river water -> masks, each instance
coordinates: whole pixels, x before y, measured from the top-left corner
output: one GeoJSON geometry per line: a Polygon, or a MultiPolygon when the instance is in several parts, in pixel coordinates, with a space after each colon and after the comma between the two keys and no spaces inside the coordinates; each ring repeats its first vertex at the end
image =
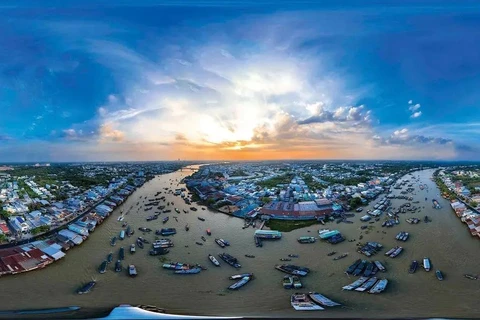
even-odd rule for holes
{"type": "MultiPolygon", "coordinates": [[[[480,291],[480,281],[465,280],[463,273],[479,273],[479,255],[480,241],[473,239],[449,207],[449,203],[438,195],[438,190],[431,178],[433,169],[414,173],[428,188],[421,190],[415,185],[414,199],[421,202],[415,206],[425,206],[420,214],[400,214],[400,224],[388,229],[380,227],[381,221],[372,225],[373,229],[367,234],[363,231],[363,241],[378,241],[386,248],[374,258],[386,263],[387,272],[379,275],[391,280],[385,293],[374,295],[365,293],[341,291],[341,287],[354,281],[355,277],[344,275],[344,271],[356,258],[366,258],[356,252],[356,243],[346,241],[336,245],[321,242],[300,245],[295,239],[305,235],[317,236],[319,225],[284,233],[280,241],[265,242],[262,248],[255,247],[252,228],[242,229],[243,220],[222,214],[200,209],[196,212],[161,214],[158,220],[146,222],[145,218],[156,210],[144,212],[143,205],[159,191],[180,210],[189,208],[180,197],[165,193],[165,187],[174,189],[183,186],[178,182],[192,171],[184,170],[156,177],[139,189],[106,220],[80,247],[69,250],[65,258],[41,270],[14,276],[3,277],[0,281],[4,298],[0,302],[1,310],[48,308],[77,305],[83,308],[77,315],[99,315],[122,303],[137,304],[150,304],[165,309],[170,313],[237,316],[313,316],[307,312],[294,312],[288,300],[293,291],[283,289],[281,283],[284,274],[274,269],[274,265],[280,263],[279,259],[291,253],[300,254],[292,263],[309,267],[312,271],[303,281],[306,291],[317,291],[347,307],[316,312],[315,316],[340,317],[476,317],[478,310],[478,295],[480,291]],[[197,275],[177,275],[161,268],[159,257],[148,256],[149,244],[132,256],[129,252],[129,246],[141,233],[137,228],[143,226],[156,230],[164,226],[161,220],[166,214],[171,218],[165,226],[176,227],[178,232],[173,238],[175,246],[167,256],[169,260],[203,264],[209,268],[197,275]],[[225,251],[237,257],[242,265],[241,272],[253,272],[257,278],[238,291],[232,292],[225,289],[233,282],[227,277],[239,272],[221,261],[222,267],[216,268],[210,263],[206,255],[224,252],[212,241],[217,237],[227,239],[232,243],[225,251]],[[123,266],[134,263],[140,273],[137,278],[129,278],[125,272],[115,274],[112,263],[105,274],[98,274],[97,268],[111,250],[116,256],[121,245],[125,247],[126,257],[123,266]],[[114,248],[110,247],[110,237],[120,234],[121,222],[116,221],[121,211],[128,212],[125,220],[135,228],[135,236],[118,242],[114,248]],[[398,244],[394,236],[400,231],[407,231],[412,236],[403,246],[405,250],[395,259],[384,257],[383,252],[398,244]],[[431,259],[433,271],[427,272],[420,268],[414,275],[407,272],[412,259],[421,261],[425,255],[431,259]],[[75,292],[78,286],[92,279],[97,279],[97,285],[91,293],[79,296],[75,292]],[[349,257],[335,262],[326,254],[332,250],[349,253],[349,257]],[[412,216],[422,218],[422,223],[415,225],[406,224],[405,219],[412,216]],[[434,269],[441,269],[446,277],[442,283],[435,278],[434,269]],[[432,197],[439,200],[443,208],[439,210],[432,209],[432,197]],[[203,246],[195,245],[204,234],[208,239],[203,246]],[[427,224],[423,223],[423,215],[429,215],[433,221],[427,224]],[[206,236],[205,228],[212,229],[212,237],[206,236]],[[254,254],[256,259],[245,258],[244,254],[254,254]],[[183,230],[186,223],[190,224],[190,232],[183,230]],[[199,221],[196,216],[203,216],[207,221],[199,221]]],[[[325,227],[337,229],[349,239],[358,239],[361,233],[359,217],[366,213],[358,213],[353,224],[330,224],[325,227]]],[[[392,205],[397,207],[407,201],[393,198],[392,205]]],[[[152,241],[156,236],[152,233],[143,236],[152,241]]],[[[402,190],[394,190],[395,195],[402,190]]]]}

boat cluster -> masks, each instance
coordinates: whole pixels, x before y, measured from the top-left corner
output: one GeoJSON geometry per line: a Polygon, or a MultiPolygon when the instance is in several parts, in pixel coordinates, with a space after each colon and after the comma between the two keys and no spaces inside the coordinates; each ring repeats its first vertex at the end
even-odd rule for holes
{"type": "Polygon", "coordinates": [[[325,240],[330,243],[332,244],[336,244],[344,241],[345,239],[341,233],[337,230],[334,230],[324,229],[318,231],[320,239],[325,240]]]}
{"type": "Polygon", "coordinates": [[[354,290],[360,292],[368,292],[374,294],[383,292],[386,288],[388,283],[388,279],[379,279],[375,277],[362,277],[350,284],[341,288],[344,290],[350,291],[354,290]]]}
{"type": "Polygon", "coordinates": [[[230,280],[240,280],[228,287],[228,289],[232,290],[236,290],[242,287],[253,279],[254,279],[253,273],[244,273],[246,274],[242,274],[234,275],[229,277],[230,280]]]}
{"type": "Polygon", "coordinates": [[[357,252],[363,254],[368,257],[374,255],[383,248],[383,247],[384,246],[377,242],[366,242],[368,243],[358,245],[359,249],[358,248],[357,252]]]}
{"type": "Polygon", "coordinates": [[[296,293],[291,296],[291,304],[294,309],[298,311],[315,311],[324,310],[324,307],[330,307],[341,306],[341,304],[335,302],[320,294],[316,292],[311,292],[307,294],[303,293],[296,293]]]}
{"type": "Polygon", "coordinates": [[[238,259],[226,253],[220,253],[218,256],[224,261],[228,264],[235,268],[240,268],[241,266],[241,265],[238,260],[238,259]]]}
{"type": "Polygon", "coordinates": [[[295,275],[291,275],[287,276],[284,276],[282,284],[285,289],[290,289],[294,288],[297,289],[302,288],[303,285],[302,284],[299,277],[295,275]]]}
{"type": "Polygon", "coordinates": [[[420,221],[420,219],[416,218],[410,218],[406,219],[406,222],[412,224],[418,224],[420,221]]]}
{"type": "Polygon", "coordinates": [[[375,274],[380,271],[385,273],[386,269],[380,261],[377,261],[369,262],[366,260],[357,259],[353,264],[349,266],[345,272],[348,274],[355,276],[360,276],[369,277],[375,275],[375,274]]]}
{"type": "Polygon", "coordinates": [[[403,231],[399,232],[396,236],[396,239],[400,241],[404,241],[404,242],[408,240],[409,236],[409,233],[408,232],[404,232],[403,231]]]}
{"type": "Polygon", "coordinates": [[[384,254],[389,257],[394,258],[400,254],[403,250],[403,248],[399,246],[397,246],[389,250],[384,254]]]}

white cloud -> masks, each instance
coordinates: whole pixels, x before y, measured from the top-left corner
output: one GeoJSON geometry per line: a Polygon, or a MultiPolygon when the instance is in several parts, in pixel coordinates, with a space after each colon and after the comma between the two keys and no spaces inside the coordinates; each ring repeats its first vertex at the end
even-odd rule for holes
{"type": "Polygon", "coordinates": [[[411,106],[410,105],[409,110],[413,112],[419,109],[421,106],[420,104],[416,104],[411,106]]]}
{"type": "Polygon", "coordinates": [[[421,116],[422,115],[422,111],[420,111],[413,113],[411,116],[411,118],[417,118],[421,116]]]}
{"type": "Polygon", "coordinates": [[[409,100],[408,103],[410,106],[413,102],[413,100],[409,100]]]}

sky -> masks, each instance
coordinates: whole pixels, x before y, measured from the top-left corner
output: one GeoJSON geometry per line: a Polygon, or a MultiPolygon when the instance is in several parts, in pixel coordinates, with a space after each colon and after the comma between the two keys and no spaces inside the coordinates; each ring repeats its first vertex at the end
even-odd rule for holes
{"type": "Polygon", "coordinates": [[[21,162],[187,160],[338,159],[452,160],[479,160],[480,150],[480,5],[473,1],[340,1],[266,1],[247,1],[181,0],[177,1],[131,0],[105,1],[4,0],[0,8],[0,162],[21,162]]]}

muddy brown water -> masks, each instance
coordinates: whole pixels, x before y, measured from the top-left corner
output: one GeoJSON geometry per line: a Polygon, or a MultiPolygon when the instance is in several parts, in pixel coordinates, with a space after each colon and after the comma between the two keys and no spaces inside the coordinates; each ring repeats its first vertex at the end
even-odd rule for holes
{"type": "MultiPolygon", "coordinates": [[[[356,277],[348,276],[343,272],[354,260],[366,257],[356,252],[356,242],[345,242],[335,245],[317,241],[313,244],[299,244],[296,239],[300,236],[317,236],[321,224],[285,233],[280,241],[265,242],[262,248],[255,247],[252,228],[242,229],[243,220],[207,210],[191,211],[180,197],[165,193],[164,187],[176,189],[182,179],[192,171],[180,171],[156,177],[139,189],[106,220],[81,246],[69,250],[66,257],[42,270],[13,276],[5,276],[0,279],[3,294],[0,303],[1,310],[49,308],[77,305],[83,308],[72,316],[100,316],[119,304],[150,304],[166,309],[169,313],[235,316],[312,316],[310,312],[294,312],[288,300],[293,291],[283,289],[281,284],[284,274],[274,269],[279,260],[292,252],[300,256],[291,263],[309,267],[312,271],[303,281],[305,288],[301,292],[316,291],[346,306],[317,312],[313,316],[341,317],[476,317],[478,310],[478,295],[480,291],[480,281],[465,280],[463,273],[480,273],[479,255],[480,241],[471,237],[466,228],[453,213],[447,201],[439,197],[438,190],[431,178],[433,170],[424,170],[413,174],[421,180],[414,182],[415,191],[412,195],[422,208],[421,213],[400,214],[400,224],[388,229],[380,227],[381,221],[370,224],[370,231],[360,230],[361,223],[359,218],[366,213],[356,213],[355,224],[329,223],[325,227],[337,229],[349,239],[358,239],[362,233],[364,241],[377,241],[384,245],[384,250],[372,258],[383,261],[388,271],[379,275],[390,280],[387,290],[379,295],[342,291],[341,287],[354,281],[356,277]],[[148,256],[148,244],[131,256],[129,246],[139,235],[154,241],[154,234],[143,234],[137,228],[143,226],[156,230],[162,227],[176,227],[178,232],[173,238],[175,246],[167,256],[168,260],[203,264],[209,268],[197,275],[176,275],[162,268],[160,258],[148,256]],[[111,250],[115,260],[121,245],[126,249],[125,270],[129,263],[136,264],[139,274],[137,278],[129,278],[125,272],[115,273],[111,263],[106,274],[98,274],[97,268],[111,250]],[[155,209],[144,212],[144,204],[159,191],[163,191],[158,197],[165,195],[168,202],[173,201],[172,212],[160,215],[158,220],[146,222],[146,217],[154,213],[155,209]],[[217,269],[206,258],[209,253],[216,255],[225,251],[239,259],[243,267],[238,271],[224,263],[217,269]],[[111,237],[120,233],[122,223],[116,221],[122,209],[126,214],[125,219],[135,230],[135,236],[118,242],[114,248],[109,245],[111,237]],[[234,293],[226,289],[233,282],[227,277],[240,272],[253,272],[256,279],[234,293]],[[399,243],[394,236],[400,231],[410,232],[410,239],[401,245],[406,249],[395,259],[385,257],[382,253],[399,243]],[[420,268],[414,275],[407,272],[412,259],[421,261],[426,255],[430,258],[433,271],[427,272],[420,268]],[[98,283],[91,293],[79,296],[74,291],[83,283],[94,278],[98,283]],[[339,253],[349,252],[349,257],[336,261],[326,254],[333,250],[339,253]],[[216,237],[227,239],[232,245],[224,250],[213,242],[216,237]],[[406,224],[405,219],[412,216],[421,218],[422,222],[416,225],[406,224]],[[435,269],[441,269],[446,279],[442,283],[435,278],[435,269]],[[437,198],[443,207],[439,210],[432,209],[432,198],[437,198]],[[208,239],[203,246],[195,245],[202,235],[208,239]],[[425,215],[431,216],[432,223],[422,223],[425,215]],[[161,219],[167,214],[171,218],[164,226],[161,219]],[[428,185],[423,191],[418,188],[419,183],[428,185]],[[191,226],[188,233],[183,229],[187,222],[191,226]],[[246,258],[244,254],[254,254],[256,259],[246,258]],[[211,228],[212,237],[206,235],[206,228],[211,228]],[[198,221],[197,216],[205,217],[206,221],[198,221]],[[180,215],[174,212],[173,208],[180,208],[180,215]],[[182,209],[188,209],[190,213],[184,214],[182,209]]],[[[396,207],[408,201],[393,198],[392,205],[396,207]]],[[[402,190],[394,190],[395,195],[402,190]]]]}

